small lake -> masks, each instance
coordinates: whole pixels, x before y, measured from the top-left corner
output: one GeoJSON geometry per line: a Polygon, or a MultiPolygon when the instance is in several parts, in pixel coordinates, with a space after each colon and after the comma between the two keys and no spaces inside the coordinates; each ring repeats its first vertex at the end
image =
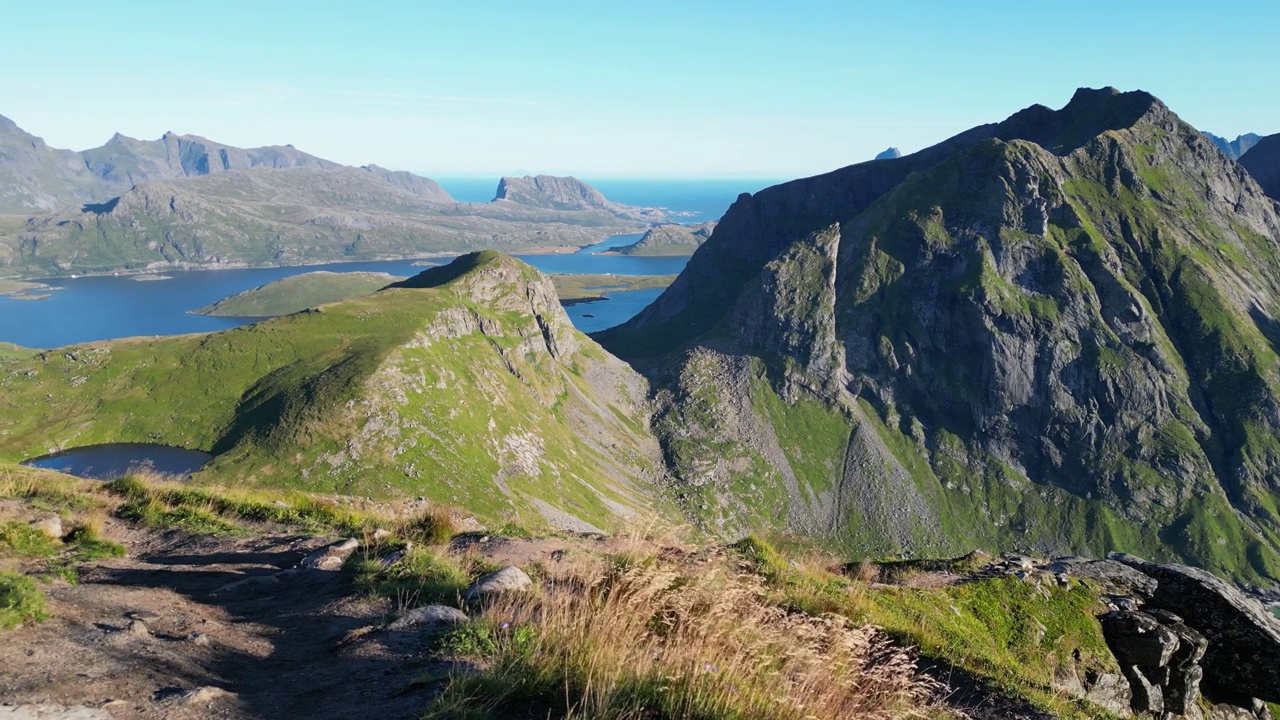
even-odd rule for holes
{"type": "Polygon", "coordinates": [[[163,445],[139,443],[113,443],[74,448],[50,455],[25,461],[23,465],[53,470],[87,479],[110,480],[121,476],[134,469],[145,468],[162,474],[188,476],[201,468],[212,456],[203,452],[163,445]]]}
{"type": "MultiPolygon", "coordinates": [[[[102,276],[45,280],[53,289],[44,300],[17,300],[0,295],[0,340],[32,348],[52,348],[79,343],[128,337],[169,335],[216,331],[251,323],[254,319],[206,317],[190,312],[229,296],[286,277],[319,270],[335,272],[379,272],[410,277],[426,269],[412,260],[392,261],[338,263],[313,266],[163,272],[172,279],[140,281],[128,276],[102,276]]],[[[573,254],[520,256],[522,260],[547,273],[642,275],[678,274],[688,262],[686,257],[638,257],[596,254],[608,249],[636,242],[641,235],[617,235],[573,254]]],[[[608,328],[630,319],[659,294],[656,290],[616,293],[606,300],[569,306],[566,310],[576,326],[587,333],[608,328]]],[[[446,263],[453,258],[430,258],[432,262],[446,263]]]]}

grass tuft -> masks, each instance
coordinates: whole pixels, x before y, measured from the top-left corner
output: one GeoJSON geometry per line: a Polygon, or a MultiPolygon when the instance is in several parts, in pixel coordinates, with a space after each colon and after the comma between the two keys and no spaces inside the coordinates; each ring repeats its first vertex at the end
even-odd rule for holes
{"type": "Polygon", "coordinates": [[[445,646],[450,653],[474,654],[483,669],[479,673],[451,677],[426,714],[428,718],[564,717],[615,720],[638,718],[778,718],[784,720],[820,717],[898,718],[928,715],[933,685],[917,675],[909,653],[893,646],[877,629],[853,625],[838,617],[814,617],[790,612],[761,601],[762,589],[754,576],[740,576],[726,557],[715,557],[695,567],[681,568],[657,559],[621,565],[604,560],[547,575],[537,595],[500,599],[486,607],[474,627],[458,632],[445,646]]]}
{"type": "Polygon", "coordinates": [[[48,617],[44,595],[32,578],[12,573],[0,573],[0,629],[12,629],[26,622],[40,622],[48,617]]]}

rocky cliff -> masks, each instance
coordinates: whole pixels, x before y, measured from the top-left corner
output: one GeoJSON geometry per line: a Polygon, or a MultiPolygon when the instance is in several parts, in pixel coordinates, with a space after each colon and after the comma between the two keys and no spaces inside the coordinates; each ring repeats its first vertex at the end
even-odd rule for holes
{"type": "Polygon", "coordinates": [[[1280,213],[1252,178],[1152,95],[1107,90],[1081,90],[1062,111],[1035,106],[907,157],[858,165],[741,196],[674,284],[635,320],[598,336],[606,347],[641,364],[663,387],[658,423],[669,460],[683,481],[686,505],[707,524],[728,529],[758,527],[782,516],[793,529],[879,552],[979,545],[1093,553],[1134,548],[1270,583],[1280,579],[1280,443],[1280,379],[1275,364],[1280,303],[1280,213]]]}
{"type": "Polygon", "coordinates": [[[666,215],[658,208],[638,208],[614,203],[588,184],[576,178],[545,175],[518,177],[504,177],[500,179],[494,198],[495,203],[504,201],[521,205],[552,210],[602,210],[618,216],[636,220],[656,222],[663,220],[666,215]]]}
{"type": "Polygon", "coordinates": [[[635,243],[613,250],[619,254],[657,256],[690,255],[711,236],[717,223],[713,221],[689,226],[674,224],[663,224],[650,229],[635,243]]]}
{"type": "Polygon", "coordinates": [[[1245,167],[1267,194],[1274,199],[1280,200],[1280,134],[1275,134],[1262,139],[1239,160],[1240,164],[1245,167]]]}

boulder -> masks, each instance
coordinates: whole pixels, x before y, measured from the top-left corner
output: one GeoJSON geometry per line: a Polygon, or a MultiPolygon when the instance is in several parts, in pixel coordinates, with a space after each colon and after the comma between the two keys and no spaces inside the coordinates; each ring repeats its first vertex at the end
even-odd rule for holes
{"type": "Polygon", "coordinates": [[[329,546],[316,551],[306,556],[300,563],[301,568],[310,570],[329,571],[338,571],[360,545],[359,541],[354,539],[344,539],[329,546]]]}
{"type": "Polygon", "coordinates": [[[495,596],[511,593],[527,592],[532,589],[533,582],[525,572],[515,566],[508,566],[480,577],[469,587],[464,596],[467,601],[485,600],[495,596]]]}
{"type": "Polygon", "coordinates": [[[64,530],[62,521],[60,517],[55,515],[31,522],[31,526],[49,537],[55,539],[61,539],[64,535],[64,530]]]}
{"type": "Polygon", "coordinates": [[[1211,697],[1227,699],[1257,698],[1271,703],[1280,703],[1280,622],[1257,601],[1248,597],[1228,583],[1202,570],[1173,564],[1152,563],[1130,556],[1114,556],[1116,560],[1156,580],[1157,586],[1144,608],[1148,613],[1153,609],[1166,611],[1177,616],[1206,639],[1207,645],[1201,664],[1204,670],[1204,687],[1211,697]]]}
{"type": "Polygon", "coordinates": [[[388,625],[388,630],[401,631],[419,627],[427,630],[448,628],[469,622],[468,616],[459,609],[441,605],[431,605],[410,610],[388,625]]]}
{"type": "Polygon", "coordinates": [[[1065,569],[1072,576],[1091,580],[1107,592],[1120,596],[1133,596],[1146,599],[1155,591],[1157,584],[1154,579],[1115,559],[1106,560],[1095,560],[1071,564],[1065,569]]]}

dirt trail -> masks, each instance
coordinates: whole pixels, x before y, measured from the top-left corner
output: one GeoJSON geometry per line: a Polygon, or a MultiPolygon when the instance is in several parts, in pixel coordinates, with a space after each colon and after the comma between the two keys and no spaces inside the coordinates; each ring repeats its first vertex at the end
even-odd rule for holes
{"type": "Polygon", "coordinates": [[[26,717],[62,717],[56,708],[76,708],[77,717],[146,718],[346,718],[376,715],[391,718],[417,715],[427,703],[429,691],[413,681],[449,669],[426,656],[421,638],[410,633],[360,632],[343,642],[355,629],[379,625],[391,608],[388,601],[349,597],[348,581],[340,572],[289,571],[309,552],[327,543],[325,539],[281,534],[242,538],[194,537],[178,533],[150,534],[113,524],[108,534],[128,545],[130,557],[95,562],[82,567],[77,585],[58,582],[46,586],[52,618],[0,635],[0,719],[25,716],[13,707],[22,705],[26,717]],[[34,706],[53,706],[49,713],[37,715],[34,706]]]}

